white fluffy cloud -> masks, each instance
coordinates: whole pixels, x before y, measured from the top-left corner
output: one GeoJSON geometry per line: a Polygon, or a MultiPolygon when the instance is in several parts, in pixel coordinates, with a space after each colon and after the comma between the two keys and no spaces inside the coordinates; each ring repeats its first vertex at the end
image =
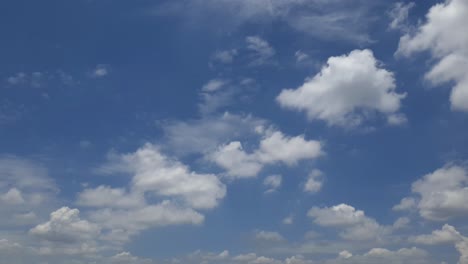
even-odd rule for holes
{"type": "Polygon", "coordinates": [[[108,164],[104,165],[100,170],[107,173],[132,173],[132,187],[135,191],[148,192],[160,197],[174,197],[179,199],[191,207],[199,209],[208,209],[216,207],[220,201],[226,195],[226,188],[214,174],[200,174],[192,171],[185,165],[176,160],[170,158],[163,155],[156,146],[148,143],[133,153],[113,156],[108,164]]]}
{"type": "Polygon", "coordinates": [[[311,140],[305,140],[304,136],[289,137],[278,131],[266,131],[257,149],[251,153],[247,153],[243,148],[241,143],[237,141],[232,142],[226,145],[219,147],[217,151],[208,156],[208,159],[214,162],[219,166],[226,170],[228,175],[232,177],[255,177],[265,165],[279,162],[291,166],[296,165],[299,161],[307,159],[314,159],[322,155],[322,142],[311,140]]]}
{"type": "Polygon", "coordinates": [[[409,240],[414,243],[428,245],[451,244],[453,243],[455,247],[460,254],[460,256],[458,264],[468,264],[468,238],[462,235],[451,225],[445,224],[441,230],[434,230],[431,234],[427,235],[422,235],[410,237],[409,240]]]}
{"type": "MultiPolygon", "coordinates": [[[[160,227],[172,225],[181,225],[185,224],[200,225],[204,220],[204,216],[196,211],[190,208],[180,206],[170,201],[164,201],[155,205],[148,205],[144,207],[129,210],[119,209],[114,209],[106,208],[90,212],[90,219],[101,226],[110,231],[110,233],[104,238],[108,240],[119,240],[124,241],[128,240],[129,236],[133,235],[145,229],[153,227],[160,227]]],[[[118,241],[110,241],[113,242],[120,242],[118,241]]]]}
{"type": "Polygon", "coordinates": [[[468,173],[465,167],[454,165],[448,165],[424,176],[412,184],[412,191],[418,196],[413,198],[409,197],[402,200],[400,204],[394,207],[394,209],[410,209],[416,207],[423,218],[436,221],[443,221],[455,217],[464,217],[468,216],[468,173]]]}
{"type": "Polygon", "coordinates": [[[39,163],[13,156],[0,156],[0,226],[18,226],[34,224],[38,216],[47,217],[47,212],[54,203],[57,188],[53,180],[49,177],[47,169],[39,163]]]}
{"type": "Polygon", "coordinates": [[[77,204],[82,206],[89,207],[99,207],[122,208],[134,208],[143,206],[145,202],[142,193],[127,193],[126,189],[118,188],[113,188],[106,186],[100,186],[94,189],[86,189],[79,194],[77,204]]]}
{"type": "Polygon", "coordinates": [[[401,101],[406,95],[395,92],[396,87],[393,73],[382,68],[370,50],[355,50],[348,54],[337,57],[330,57],[325,65],[318,74],[311,78],[306,80],[302,86],[296,89],[287,89],[282,91],[276,99],[283,108],[306,112],[309,119],[313,120],[317,119],[325,121],[329,125],[335,125],[351,127],[359,125],[368,118],[371,113],[379,113],[385,116],[391,124],[400,123],[405,117],[399,112],[401,101]]]}
{"type": "Polygon", "coordinates": [[[226,186],[213,174],[203,174],[192,171],[179,161],[164,155],[159,148],[148,143],[132,153],[123,154],[111,153],[108,161],[96,171],[105,174],[112,174],[121,173],[131,175],[128,187],[118,188],[106,186],[100,186],[96,188],[87,188],[78,195],[77,204],[89,208],[88,214],[90,219],[104,230],[101,239],[117,245],[127,241],[132,236],[148,228],[172,225],[181,225],[185,224],[200,225],[204,220],[204,216],[196,210],[202,210],[211,209],[217,206],[226,194],[226,186]]]}
{"type": "Polygon", "coordinates": [[[414,243],[421,244],[429,245],[446,244],[454,243],[461,240],[462,238],[461,234],[452,226],[447,224],[445,224],[442,228],[441,230],[437,230],[433,231],[430,235],[421,235],[410,237],[409,240],[414,243]]]}
{"type": "Polygon", "coordinates": [[[101,230],[99,226],[86,220],[82,220],[79,215],[79,210],[66,207],[63,207],[51,213],[49,221],[36,226],[29,231],[31,235],[39,239],[42,245],[39,250],[41,254],[73,254],[94,253],[98,251],[96,240],[100,234],[101,230]]]}
{"type": "Polygon", "coordinates": [[[340,236],[349,240],[364,240],[381,239],[382,236],[388,234],[389,228],[379,225],[376,220],[367,217],[363,211],[357,210],[353,207],[345,204],[341,204],[336,206],[323,208],[315,207],[311,208],[308,213],[308,216],[312,218],[315,224],[326,227],[333,227],[341,229],[340,236]]]}
{"type": "Polygon", "coordinates": [[[437,4],[431,8],[426,16],[426,21],[420,25],[414,34],[409,33],[401,37],[397,55],[409,56],[415,53],[425,51],[431,51],[432,57],[438,61],[426,75],[425,78],[434,85],[439,85],[443,83],[454,83],[450,98],[453,110],[468,111],[468,34],[463,34],[466,30],[466,26],[468,23],[468,2],[465,0],[447,0],[443,3],[437,4]]]}

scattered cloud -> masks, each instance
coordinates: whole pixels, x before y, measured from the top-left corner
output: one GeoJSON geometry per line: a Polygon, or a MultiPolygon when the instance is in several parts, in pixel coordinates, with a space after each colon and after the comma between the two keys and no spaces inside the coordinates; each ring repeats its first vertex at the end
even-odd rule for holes
{"type": "Polygon", "coordinates": [[[212,161],[222,168],[225,169],[228,175],[235,178],[254,177],[260,172],[265,165],[278,163],[282,163],[291,166],[296,165],[299,161],[309,159],[315,159],[319,157],[323,154],[322,143],[318,141],[310,140],[305,140],[304,136],[289,137],[278,131],[265,131],[258,148],[251,153],[247,153],[243,148],[241,142],[235,141],[229,143],[218,148],[218,150],[209,155],[208,159],[212,161]]]}
{"type": "Polygon", "coordinates": [[[434,5],[429,11],[426,16],[426,21],[419,26],[414,33],[408,33],[401,37],[398,49],[396,54],[402,56],[410,56],[417,52],[430,51],[433,59],[437,61],[430,71],[425,75],[425,79],[429,81],[432,85],[440,85],[446,83],[454,83],[451,93],[450,98],[451,105],[453,110],[462,111],[468,111],[468,34],[458,34],[465,31],[465,28],[468,23],[468,3],[464,0],[446,0],[445,2],[434,5]]]}
{"type": "Polygon", "coordinates": [[[456,165],[450,164],[426,175],[412,184],[412,191],[416,197],[408,197],[403,199],[400,204],[395,206],[393,210],[407,210],[416,208],[421,216],[426,219],[434,221],[444,221],[451,218],[468,216],[468,174],[466,168],[456,165]]]}
{"type": "Polygon", "coordinates": [[[395,115],[402,116],[399,112],[401,101],[406,95],[395,92],[396,87],[393,73],[383,69],[370,50],[355,50],[350,53],[342,56],[329,58],[327,63],[318,74],[311,78],[306,80],[302,86],[296,89],[287,89],[282,91],[276,99],[283,108],[306,112],[309,120],[323,120],[329,125],[352,127],[358,126],[371,117],[373,113],[380,113],[393,123],[395,115]]]}
{"type": "Polygon", "coordinates": [[[308,211],[308,216],[312,218],[315,224],[325,227],[332,227],[342,229],[340,236],[345,239],[352,240],[378,240],[389,233],[389,229],[388,228],[377,223],[377,221],[371,218],[367,217],[363,211],[357,210],[353,207],[345,204],[342,204],[331,207],[326,207],[324,208],[314,207],[308,211]]]}

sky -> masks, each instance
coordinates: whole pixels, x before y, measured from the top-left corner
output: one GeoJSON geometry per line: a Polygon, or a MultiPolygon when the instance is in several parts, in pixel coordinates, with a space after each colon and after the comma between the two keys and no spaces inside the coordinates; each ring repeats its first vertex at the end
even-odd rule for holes
{"type": "Polygon", "coordinates": [[[468,32],[468,0],[391,1],[379,0],[51,0],[36,1],[6,0],[0,2],[0,223],[0,264],[93,264],[358,264],[367,263],[396,264],[468,264],[468,32]]]}

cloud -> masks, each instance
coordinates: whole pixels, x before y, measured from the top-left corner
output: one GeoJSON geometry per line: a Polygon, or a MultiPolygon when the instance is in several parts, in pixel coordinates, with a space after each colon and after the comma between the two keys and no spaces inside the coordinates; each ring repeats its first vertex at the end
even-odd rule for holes
{"type": "Polygon", "coordinates": [[[223,32],[233,30],[246,24],[270,25],[279,22],[289,27],[295,32],[304,33],[309,36],[324,40],[342,40],[360,44],[372,42],[368,33],[369,25],[377,19],[372,15],[380,1],[356,0],[347,1],[339,0],[328,1],[318,0],[240,0],[236,1],[224,0],[179,0],[157,6],[151,14],[160,16],[177,15],[193,24],[200,26],[204,21],[210,27],[221,28],[223,32]]]}
{"type": "Polygon", "coordinates": [[[275,242],[279,242],[284,240],[284,237],[280,234],[278,232],[268,231],[259,230],[255,232],[255,239],[261,241],[275,242]]]}
{"type": "Polygon", "coordinates": [[[425,22],[419,25],[415,33],[408,33],[401,37],[398,49],[396,54],[402,56],[409,56],[415,53],[429,50],[432,56],[437,62],[425,76],[425,79],[434,85],[439,85],[445,83],[454,83],[451,93],[450,98],[451,105],[453,110],[462,111],[468,111],[468,35],[458,33],[465,31],[465,28],[468,23],[468,2],[464,0],[447,0],[443,3],[437,4],[432,7],[427,14],[425,22]]]}
{"type": "Polygon", "coordinates": [[[315,159],[319,157],[323,154],[321,142],[312,140],[305,140],[304,136],[289,137],[278,131],[265,131],[259,145],[259,148],[250,153],[245,152],[240,141],[234,141],[218,148],[218,150],[210,154],[207,158],[215,163],[226,171],[228,175],[235,178],[254,177],[260,172],[265,165],[277,163],[283,163],[289,166],[295,166],[300,160],[315,159]]]}
{"type": "Polygon", "coordinates": [[[151,193],[160,197],[171,197],[181,201],[191,207],[198,209],[210,209],[216,207],[226,194],[226,189],[225,185],[221,183],[215,175],[211,174],[200,174],[192,171],[185,165],[164,155],[160,152],[159,148],[148,143],[133,153],[111,156],[109,162],[101,167],[101,171],[107,173],[128,173],[132,174],[132,189],[135,191],[151,193]]]}
{"type": "Polygon", "coordinates": [[[381,237],[389,233],[389,228],[379,225],[374,219],[367,217],[363,211],[357,210],[353,207],[345,204],[341,204],[336,206],[323,208],[315,207],[311,208],[308,213],[308,216],[313,219],[314,223],[320,226],[338,228],[344,230],[339,234],[342,238],[350,240],[377,240],[383,238],[381,237]]]}
{"type": "Polygon", "coordinates": [[[290,225],[294,223],[294,216],[291,215],[283,219],[282,223],[286,225],[290,225]]]}
{"type": "Polygon", "coordinates": [[[283,108],[306,112],[309,120],[323,120],[329,125],[334,125],[348,127],[356,127],[362,123],[374,113],[380,113],[392,122],[395,115],[403,116],[399,112],[401,101],[406,95],[396,93],[394,74],[382,68],[370,50],[355,50],[348,54],[337,57],[330,57],[325,65],[318,74],[311,78],[306,80],[302,86],[296,89],[287,89],[282,91],[276,99],[283,108]]]}
{"type": "Polygon", "coordinates": [[[315,169],[310,173],[304,186],[304,191],[307,192],[312,193],[316,193],[320,191],[323,185],[323,173],[319,170],[315,169]]]}
{"type": "Polygon", "coordinates": [[[106,186],[100,186],[94,189],[86,189],[78,194],[78,199],[77,204],[81,206],[88,207],[98,207],[121,208],[135,208],[143,206],[145,204],[143,196],[141,193],[127,193],[126,189],[120,188],[113,188],[106,186]]]}
{"type": "Polygon", "coordinates": [[[272,60],[276,53],[274,49],[267,41],[263,39],[258,36],[247,36],[246,39],[247,48],[251,53],[251,62],[248,64],[251,66],[258,66],[268,64],[272,64],[273,62],[272,60]]]}
{"type": "Polygon", "coordinates": [[[76,241],[92,239],[98,235],[100,231],[99,227],[85,220],[81,220],[79,216],[79,209],[71,209],[67,207],[63,207],[50,214],[50,219],[48,222],[38,225],[30,230],[31,234],[45,240],[67,243],[71,243],[76,241]]]}
{"type": "Polygon", "coordinates": [[[394,209],[410,209],[416,207],[422,217],[429,220],[438,221],[444,221],[456,217],[464,217],[468,216],[468,173],[465,167],[449,164],[431,173],[424,176],[412,184],[412,191],[417,197],[412,197],[404,198],[400,204],[394,207],[394,209]]]}
{"type": "Polygon", "coordinates": [[[275,191],[281,186],[282,182],[282,176],[280,175],[272,175],[268,176],[264,179],[263,184],[267,189],[266,193],[270,193],[275,191]]]}
{"type": "Polygon", "coordinates": [[[92,74],[91,74],[93,78],[100,78],[108,75],[110,71],[108,66],[107,65],[99,64],[101,65],[97,65],[95,69],[93,70],[92,74]]]}
{"type": "Polygon", "coordinates": [[[449,244],[454,243],[461,240],[462,238],[461,234],[452,226],[445,224],[442,228],[441,230],[436,230],[431,233],[433,234],[428,235],[424,235],[414,236],[409,238],[409,241],[418,244],[430,245],[445,244],[449,244]]]}
{"type": "Polygon", "coordinates": [[[175,121],[163,123],[162,126],[165,136],[165,140],[169,149],[181,155],[188,154],[200,153],[204,154],[209,153],[217,149],[219,145],[224,144],[230,141],[243,139],[255,134],[255,128],[266,124],[266,121],[249,115],[245,116],[233,114],[227,112],[219,116],[206,116],[201,119],[184,121],[175,121]]]}
{"type": "Polygon", "coordinates": [[[393,210],[398,211],[404,211],[408,210],[415,209],[417,205],[417,201],[413,198],[409,197],[406,197],[401,200],[399,204],[395,205],[393,208],[393,210]]]}
{"type": "Polygon", "coordinates": [[[229,176],[234,177],[240,178],[249,177],[255,177],[260,171],[263,167],[263,164],[256,159],[255,155],[245,153],[240,142],[235,141],[225,145],[221,146],[217,151],[211,154],[208,158],[219,166],[226,170],[229,176]]]}
{"type": "Polygon", "coordinates": [[[431,234],[427,235],[423,235],[415,236],[409,238],[410,242],[427,245],[451,244],[453,243],[456,249],[460,254],[460,256],[458,264],[468,264],[468,238],[462,235],[451,225],[445,224],[441,230],[434,230],[431,234]]]}
{"type": "Polygon", "coordinates": [[[212,79],[202,87],[200,94],[200,103],[198,104],[199,112],[204,116],[216,113],[220,109],[225,108],[236,103],[235,97],[243,87],[239,86],[234,88],[232,84],[231,86],[229,80],[217,79],[212,79]]]}
{"type": "Polygon", "coordinates": [[[80,218],[78,209],[72,209],[67,207],[63,207],[50,214],[50,220],[31,229],[29,233],[40,240],[43,245],[40,249],[42,254],[51,254],[55,253],[64,254],[74,254],[93,253],[98,251],[95,240],[97,239],[101,231],[99,226],[88,221],[80,218]]]}
{"type": "Polygon", "coordinates": [[[205,92],[213,92],[218,90],[224,86],[227,82],[227,81],[220,79],[212,79],[204,85],[203,84],[202,91],[205,92]]]}
{"type": "Polygon", "coordinates": [[[402,2],[397,2],[390,11],[389,14],[390,19],[392,20],[389,26],[390,29],[395,30],[400,30],[404,32],[408,32],[410,29],[410,27],[407,20],[408,20],[409,13],[411,9],[415,6],[415,3],[413,2],[406,3],[402,2]]]}
{"type": "Polygon", "coordinates": [[[309,59],[309,55],[304,52],[300,50],[296,51],[295,54],[296,62],[299,63],[309,59]]]}
{"type": "Polygon", "coordinates": [[[231,49],[229,50],[220,50],[215,52],[212,56],[211,60],[215,62],[226,64],[229,64],[233,62],[235,58],[238,54],[238,50],[236,49],[231,49]]]}
{"type": "Polygon", "coordinates": [[[204,216],[191,208],[181,206],[168,200],[166,200],[154,205],[147,205],[140,208],[126,209],[117,209],[105,208],[89,212],[89,216],[91,220],[108,231],[106,236],[103,237],[104,240],[108,240],[112,243],[117,243],[126,242],[130,236],[138,233],[143,230],[154,227],[163,227],[173,225],[185,225],[183,224],[198,225],[204,222],[204,216]]]}
{"type": "Polygon", "coordinates": [[[98,168],[97,172],[104,174],[126,174],[130,176],[130,181],[127,187],[121,188],[106,186],[100,186],[96,188],[87,188],[79,194],[77,204],[88,208],[89,219],[98,224],[104,231],[101,238],[106,241],[118,245],[128,241],[130,237],[148,228],[187,224],[198,225],[204,222],[204,216],[196,210],[207,210],[217,207],[226,194],[226,186],[213,174],[203,174],[192,171],[185,165],[179,161],[163,154],[157,146],[147,143],[134,152],[125,154],[111,153],[107,162],[98,168]]]}
{"type": "Polygon", "coordinates": [[[10,227],[28,225],[37,221],[37,216],[42,216],[50,207],[54,205],[58,189],[53,179],[49,177],[47,169],[42,164],[26,159],[14,156],[0,156],[0,215],[10,217],[0,217],[0,226],[10,227]]]}
{"type": "Polygon", "coordinates": [[[151,260],[147,259],[142,259],[138,257],[132,255],[131,253],[127,252],[121,252],[111,257],[109,262],[112,264],[148,264],[155,263],[151,260]]]}

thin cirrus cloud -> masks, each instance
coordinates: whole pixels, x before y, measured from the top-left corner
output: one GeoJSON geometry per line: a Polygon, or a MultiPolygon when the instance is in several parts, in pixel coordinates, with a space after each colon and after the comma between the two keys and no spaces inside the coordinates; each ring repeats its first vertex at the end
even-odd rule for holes
{"type": "Polygon", "coordinates": [[[193,1],[180,0],[162,3],[146,14],[161,16],[170,16],[177,15],[189,20],[191,24],[201,25],[208,16],[220,23],[206,23],[211,27],[222,26],[222,31],[229,31],[250,23],[269,24],[278,20],[287,25],[295,31],[317,38],[325,40],[339,39],[355,43],[369,43],[373,41],[368,33],[370,22],[375,21],[376,17],[372,15],[372,11],[378,6],[380,1],[356,0],[349,1],[337,0],[330,1],[314,0],[310,1],[300,0],[287,1],[281,0],[249,0],[231,1],[197,0],[193,1]]]}

